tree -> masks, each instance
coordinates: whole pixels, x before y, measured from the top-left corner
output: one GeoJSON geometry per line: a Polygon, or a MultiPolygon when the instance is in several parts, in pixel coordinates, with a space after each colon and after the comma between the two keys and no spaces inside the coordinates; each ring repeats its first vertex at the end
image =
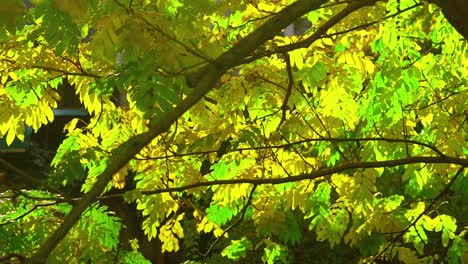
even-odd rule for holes
{"type": "Polygon", "coordinates": [[[2,260],[18,259],[30,263],[60,262],[133,263],[162,262],[161,255],[154,256],[146,249],[159,240],[162,253],[182,250],[181,259],[213,263],[230,261],[280,263],[327,261],[310,255],[310,247],[320,248],[325,244],[348,261],[365,263],[398,260],[405,263],[441,262],[460,263],[466,256],[466,170],[468,166],[466,28],[461,19],[468,11],[464,2],[370,0],[350,1],[301,0],[264,1],[201,1],[43,0],[29,1],[7,0],[1,7],[1,46],[0,133],[10,145],[15,138],[23,140],[26,125],[36,130],[54,121],[53,109],[57,107],[61,89],[73,89],[91,117],[89,123],[74,119],[65,126],[67,136],[54,155],[48,177],[25,185],[16,178],[2,188],[0,228],[2,260]],[[308,23],[303,34],[286,36],[280,31],[303,20],[308,23]]]}

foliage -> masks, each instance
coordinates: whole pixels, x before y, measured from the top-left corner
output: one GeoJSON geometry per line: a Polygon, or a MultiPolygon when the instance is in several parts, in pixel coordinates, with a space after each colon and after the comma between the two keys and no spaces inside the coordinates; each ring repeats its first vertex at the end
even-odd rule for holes
{"type": "Polygon", "coordinates": [[[22,186],[19,179],[0,188],[0,254],[17,254],[38,262],[45,256],[50,262],[129,263],[150,263],[150,253],[142,245],[147,238],[160,241],[160,252],[180,252],[181,261],[217,263],[235,261],[246,263],[297,263],[315,247],[322,249],[317,257],[308,256],[307,263],[330,263],[329,255],[343,256],[341,260],[363,263],[397,260],[404,263],[462,263],[467,256],[466,225],[468,220],[465,206],[468,158],[468,67],[468,43],[447,21],[439,7],[424,1],[403,0],[342,2],[338,1],[294,1],[290,0],[214,1],[35,0],[27,1],[7,0],[0,8],[0,135],[10,145],[15,138],[23,140],[27,125],[36,131],[55,120],[53,110],[58,107],[65,82],[69,83],[91,118],[86,124],[75,118],[64,127],[66,136],[51,163],[51,171],[41,186],[22,186]],[[310,25],[301,36],[267,31],[274,28],[274,19],[285,25],[304,20],[310,25]],[[116,209],[108,209],[108,199],[117,196],[136,207],[139,213],[130,220],[116,209]],[[131,221],[137,221],[146,238],[134,233],[130,239],[123,235],[131,229],[131,221]],[[294,9],[303,12],[292,19],[278,12],[294,9]],[[68,194],[78,186],[81,192],[68,194]],[[60,230],[65,230],[65,238],[59,237],[60,230]],[[50,243],[55,236],[59,244],[50,243]]]}

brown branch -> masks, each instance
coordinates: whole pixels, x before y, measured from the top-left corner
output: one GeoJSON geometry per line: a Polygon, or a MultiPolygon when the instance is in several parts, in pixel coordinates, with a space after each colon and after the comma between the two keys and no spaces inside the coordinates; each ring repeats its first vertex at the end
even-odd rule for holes
{"type": "Polygon", "coordinates": [[[196,50],[196,47],[192,48],[191,48],[187,45],[175,37],[166,32],[156,25],[152,23],[142,16],[136,13],[133,14],[144,23],[149,30],[153,30],[170,40],[173,41],[184,48],[186,51],[197,57],[198,57],[204,61],[202,62],[213,62],[213,60],[207,56],[206,56],[200,51],[196,50]]]}
{"type": "Polygon", "coordinates": [[[16,221],[17,220],[22,218],[25,217],[33,212],[40,207],[45,207],[59,204],[61,202],[50,202],[52,203],[41,204],[37,204],[33,205],[33,207],[21,214],[2,223],[0,223],[0,227],[7,225],[16,221]]]}
{"type": "Polygon", "coordinates": [[[242,59],[249,55],[259,46],[273,37],[292,22],[307,13],[320,7],[327,0],[298,0],[284,9],[237,43],[232,48],[221,55],[212,63],[208,64],[205,68],[200,71],[191,94],[190,94],[178,105],[171,111],[164,113],[150,121],[150,126],[149,131],[133,137],[115,149],[112,153],[107,167],[97,178],[96,182],[90,191],[84,195],[82,200],[74,206],[70,213],[66,216],[62,224],[50,235],[39,249],[31,258],[27,260],[27,263],[45,263],[50,253],[65,236],[78,220],[87,207],[101,194],[114,174],[116,173],[147,145],[156,137],[169,130],[173,123],[202,98],[207,93],[212,89],[219,78],[229,69],[241,63],[242,59]]]}
{"type": "Polygon", "coordinates": [[[314,42],[322,37],[328,30],[350,14],[361,8],[375,4],[378,0],[362,0],[364,1],[359,1],[348,4],[344,9],[334,16],[327,21],[310,36],[304,40],[294,43],[278,47],[273,50],[259,53],[253,55],[248,57],[241,61],[241,64],[249,63],[261,58],[273,55],[279,53],[285,53],[293,50],[310,46],[314,42]]]}
{"type": "MultiPolygon", "coordinates": [[[[438,164],[444,163],[449,164],[459,165],[464,167],[468,167],[468,159],[464,159],[455,157],[447,157],[449,156],[440,157],[418,156],[420,157],[411,157],[400,159],[384,161],[360,162],[349,163],[329,168],[322,169],[315,171],[285,178],[247,178],[239,179],[219,180],[200,182],[188,185],[177,187],[147,191],[142,191],[141,195],[151,195],[163,193],[177,192],[181,192],[200,187],[207,187],[217,185],[250,184],[259,185],[270,184],[274,184],[272,185],[315,179],[354,169],[378,168],[385,167],[393,167],[417,163],[438,164]]],[[[100,197],[100,199],[109,199],[123,195],[121,194],[115,194],[100,197]]]]}
{"type": "Polygon", "coordinates": [[[288,109],[288,105],[287,105],[292,92],[292,88],[294,83],[294,81],[291,64],[290,57],[288,53],[284,53],[284,57],[286,64],[286,68],[288,76],[288,84],[285,96],[281,108],[282,112],[282,116],[277,128],[278,131],[280,128],[286,120],[286,113],[288,109]]]}
{"type": "Polygon", "coordinates": [[[25,257],[19,254],[13,253],[5,255],[1,256],[0,257],[0,263],[8,264],[11,263],[23,263],[23,262],[25,259],[25,257]]]}
{"type": "MultiPolygon", "coordinates": [[[[282,53],[309,46],[315,41],[319,39],[332,37],[358,30],[380,23],[385,20],[397,16],[414,8],[421,6],[423,4],[419,3],[387,16],[381,19],[367,23],[350,28],[342,31],[329,34],[325,34],[327,30],[332,27],[326,23],[314,33],[309,37],[301,41],[287,45],[281,46],[273,50],[255,54],[250,57],[246,58],[243,63],[248,63],[256,60],[260,58],[270,56],[274,54],[282,53]]],[[[362,2],[350,1],[348,6],[339,13],[334,17],[332,19],[336,18],[338,22],[343,19],[348,15],[349,10],[354,9],[353,12],[360,8],[364,7],[362,2]]],[[[341,2],[338,4],[342,4],[346,2],[341,2]]]]}

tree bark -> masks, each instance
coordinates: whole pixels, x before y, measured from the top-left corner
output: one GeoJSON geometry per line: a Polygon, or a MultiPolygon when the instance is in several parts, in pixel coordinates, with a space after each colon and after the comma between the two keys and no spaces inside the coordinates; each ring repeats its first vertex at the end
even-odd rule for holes
{"type": "Polygon", "coordinates": [[[455,29],[463,36],[465,40],[468,40],[468,0],[436,0],[428,2],[434,3],[441,8],[443,13],[446,18],[455,29]]]}

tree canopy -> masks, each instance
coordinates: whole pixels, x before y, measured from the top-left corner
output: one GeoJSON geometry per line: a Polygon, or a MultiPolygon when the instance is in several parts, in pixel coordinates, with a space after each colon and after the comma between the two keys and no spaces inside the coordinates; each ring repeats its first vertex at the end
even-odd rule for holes
{"type": "Polygon", "coordinates": [[[28,137],[28,128],[37,133],[57,120],[56,112],[67,93],[76,95],[89,117],[75,117],[62,128],[66,136],[54,153],[44,177],[22,170],[33,162],[26,160],[18,167],[0,158],[0,261],[26,263],[159,263],[177,261],[188,263],[339,263],[345,260],[351,263],[462,263],[468,257],[467,229],[468,103],[468,30],[463,18],[468,17],[468,7],[465,1],[375,0],[338,1],[314,0],[195,0],[4,0],[0,6],[0,136],[8,145],[28,137]]]}

